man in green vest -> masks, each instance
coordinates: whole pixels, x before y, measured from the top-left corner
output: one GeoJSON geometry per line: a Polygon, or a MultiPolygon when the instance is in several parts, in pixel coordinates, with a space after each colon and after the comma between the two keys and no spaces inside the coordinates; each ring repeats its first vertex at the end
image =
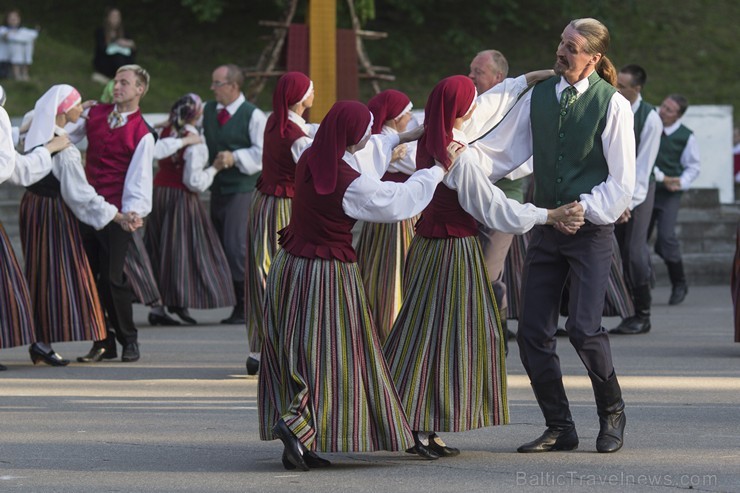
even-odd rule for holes
{"type": "Polygon", "coordinates": [[[619,71],[617,87],[620,93],[630,102],[634,116],[634,129],[637,153],[636,158],[636,178],[635,189],[631,204],[619,220],[615,230],[621,253],[626,282],[635,307],[635,315],[624,319],[611,333],[631,335],[645,333],[650,330],[651,287],[652,271],[649,248],[647,243],[648,231],[652,214],[656,188],[653,176],[653,168],[660,144],[663,127],[661,120],[653,106],[642,100],[641,91],[647,81],[647,74],[641,66],[632,64],[624,67],[619,71]]]}
{"type": "Polygon", "coordinates": [[[209,159],[213,166],[219,164],[227,168],[217,174],[211,187],[211,217],[224,249],[230,267],[237,303],[230,316],[221,322],[227,324],[245,324],[244,302],[245,290],[245,268],[248,213],[254,188],[262,168],[263,135],[266,122],[266,115],[255,106],[247,101],[241,90],[244,80],[242,72],[238,66],[230,64],[217,67],[212,74],[211,88],[216,100],[208,102],[204,107],[203,120],[204,134],[209,151],[209,159]]]}
{"type": "Polygon", "coordinates": [[[671,94],[664,100],[659,109],[659,115],[664,125],[664,129],[654,170],[655,180],[657,184],[654,209],[650,226],[650,234],[657,226],[657,236],[654,251],[665,261],[672,287],[669,304],[676,305],[684,300],[688,292],[679,243],[675,229],[682,192],[687,190],[700,173],[700,163],[698,147],[693,132],[679,122],[688,107],[688,100],[680,94],[671,94]]]}
{"type": "Polygon", "coordinates": [[[600,428],[596,441],[598,452],[615,452],[621,448],[626,421],[621,391],[614,369],[607,331],[600,325],[611,264],[614,223],[630,205],[635,183],[635,143],[632,112],[628,101],[616,91],[616,70],[605,55],[609,44],[609,31],[599,20],[575,19],[564,29],[556,52],[555,77],[541,82],[523,96],[495,129],[472,146],[494,161],[492,180],[505,176],[532,156],[534,168],[534,204],[540,207],[553,208],[576,201],[587,221],[580,229],[562,225],[533,227],[522,276],[522,303],[517,337],[521,359],[548,427],[540,437],[517,448],[522,453],[576,449],[579,443],[563,384],[555,338],[561,294],[566,281],[570,275],[569,315],[565,325],[570,340],[588,372],[594,392],[600,428]]]}

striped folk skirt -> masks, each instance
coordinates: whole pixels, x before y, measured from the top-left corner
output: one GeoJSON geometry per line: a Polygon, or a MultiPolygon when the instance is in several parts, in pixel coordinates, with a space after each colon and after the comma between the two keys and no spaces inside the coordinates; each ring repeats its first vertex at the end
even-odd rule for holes
{"type": "Polygon", "coordinates": [[[124,273],[131,286],[134,295],[135,301],[141,304],[151,306],[162,304],[160,293],[150,259],[145,246],[142,229],[139,229],[132,233],[132,240],[129,245],[124,263],[124,273]]]}
{"type": "Polygon", "coordinates": [[[97,341],[106,338],[105,320],[95,281],[86,255],[77,220],[61,198],[46,197],[30,192],[25,192],[20,205],[20,232],[24,252],[26,277],[33,308],[36,340],[49,343],[92,340],[97,341]]]}
{"type": "Polygon", "coordinates": [[[405,301],[384,348],[389,367],[413,430],[426,431],[464,431],[508,422],[504,341],[493,292],[480,246],[477,237],[434,239],[416,236],[412,241],[406,261],[404,280],[405,301]]]}
{"type": "MultiPolygon", "coordinates": [[[[618,316],[625,318],[634,315],[634,304],[624,277],[622,260],[616,237],[614,237],[614,246],[603,314],[605,317],[618,316]]],[[[519,311],[522,279],[521,278],[526,252],[530,237],[530,232],[523,235],[515,235],[505,263],[504,272],[504,281],[507,285],[508,319],[519,319],[519,311]]],[[[561,303],[561,314],[567,317],[567,287],[563,293],[563,299],[561,303]]]]}
{"type": "Polygon", "coordinates": [[[414,234],[414,218],[392,224],[364,223],[359,238],[357,249],[358,262],[365,289],[381,344],[385,342],[399,312],[403,301],[402,284],[406,255],[414,234]]]}
{"type": "Polygon", "coordinates": [[[281,417],[308,449],[327,452],[353,452],[383,450],[398,451],[413,446],[413,437],[386,365],[369,310],[356,263],[296,257],[281,249],[274,259],[267,279],[265,302],[265,333],[259,377],[258,400],[261,440],[271,440],[273,427],[281,417]]]}
{"type": "Polygon", "coordinates": [[[0,349],[31,344],[36,342],[34,330],[31,301],[26,282],[13,250],[12,246],[3,226],[0,221],[0,308],[0,349]]]}
{"type": "Polygon", "coordinates": [[[147,222],[145,242],[151,264],[164,306],[205,309],[236,305],[231,276],[226,257],[214,227],[204,207],[196,194],[189,191],[170,187],[154,187],[153,208],[147,222]]]}
{"type": "Polygon", "coordinates": [[[267,195],[255,190],[253,194],[248,220],[247,257],[245,272],[245,312],[250,352],[260,353],[262,347],[264,322],[263,315],[266,278],[279,247],[278,240],[278,232],[289,224],[292,210],[292,199],[267,195]]]}

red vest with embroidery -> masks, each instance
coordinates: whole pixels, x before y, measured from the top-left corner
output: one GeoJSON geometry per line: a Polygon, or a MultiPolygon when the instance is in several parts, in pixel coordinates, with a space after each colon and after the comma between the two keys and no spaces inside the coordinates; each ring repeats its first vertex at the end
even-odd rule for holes
{"type": "Polygon", "coordinates": [[[280,243],[284,249],[296,256],[310,258],[335,259],[345,262],[356,262],[356,254],[352,246],[352,228],[357,221],[344,213],[342,203],[347,187],[361,175],[340,159],[335,191],[328,195],[319,195],[315,190],[312,176],[309,175],[307,166],[303,163],[296,167],[295,193],[292,203],[292,213],[289,225],[280,232],[280,243]]]}
{"type": "Polygon", "coordinates": [[[110,203],[121,209],[124,184],[126,175],[136,148],[141,139],[151,132],[142,117],[140,110],[128,115],[126,124],[115,129],[110,128],[107,119],[115,105],[110,104],[97,104],[90,109],[86,125],[87,131],[88,146],[86,156],[86,173],[89,183],[110,203]]]}
{"type": "MultiPolygon", "coordinates": [[[[154,178],[154,186],[163,187],[175,188],[184,190],[188,190],[183,181],[183,176],[185,165],[184,153],[187,147],[183,147],[174,154],[166,158],[159,160],[159,169],[154,178]]],[[[174,133],[172,127],[168,127],[161,133],[161,138],[172,137],[174,133]]],[[[189,135],[188,131],[183,137],[189,135]]]]}
{"type": "Polygon", "coordinates": [[[291,145],[298,139],[306,136],[299,126],[292,121],[288,121],[285,138],[280,136],[280,128],[272,121],[276,119],[274,112],[268,119],[265,132],[264,137],[262,162],[263,166],[262,173],[257,182],[256,187],[263,194],[281,197],[293,197],[295,190],[295,171],[296,165],[292,158],[291,145]]]}
{"type": "Polygon", "coordinates": [[[451,189],[440,183],[436,189],[433,199],[425,209],[416,225],[416,234],[428,238],[458,238],[476,236],[478,232],[478,222],[460,206],[457,196],[457,191],[451,189]]]}

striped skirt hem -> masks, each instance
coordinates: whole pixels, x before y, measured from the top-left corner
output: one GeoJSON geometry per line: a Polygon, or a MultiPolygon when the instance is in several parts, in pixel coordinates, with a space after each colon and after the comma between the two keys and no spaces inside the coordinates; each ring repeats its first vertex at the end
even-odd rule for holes
{"type": "Polygon", "coordinates": [[[106,334],[104,316],[95,281],[84,248],[77,220],[60,197],[56,198],[45,197],[26,191],[20,205],[20,232],[24,252],[27,282],[33,306],[33,313],[37,340],[49,343],[105,339],[106,334]]]}
{"type": "Polygon", "coordinates": [[[30,344],[36,341],[32,316],[31,301],[26,282],[8,237],[1,222],[0,225],[0,305],[2,309],[0,313],[0,348],[8,348],[30,344]]]}
{"type": "Polygon", "coordinates": [[[226,257],[214,227],[204,207],[195,193],[170,187],[154,187],[153,210],[147,221],[145,243],[162,301],[165,306],[202,309],[208,309],[236,305],[232,281],[226,257]]]}
{"type": "Polygon", "coordinates": [[[297,257],[279,249],[267,278],[265,302],[265,339],[263,344],[258,393],[261,440],[274,439],[271,430],[281,417],[308,449],[327,452],[388,450],[393,451],[404,450],[414,444],[410,429],[384,359],[371,318],[356,263],[297,257]]]}
{"type": "Polygon", "coordinates": [[[292,210],[292,199],[267,195],[255,190],[250,208],[248,223],[247,254],[247,264],[245,270],[245,307],[247,330],[250,352],[261,352],[263,337],[263,310],[266,280],[273,260],[279,248],[278,239],[278,232],[289,224],[292,210]]]}
{"type": "Polygon", "coordinates": [[[401,308],[403,299],[402,280],[407,252],[414,234],[414,218],[393,224],[364,223],[359,237],[357,249],[358,263],[369,303],[381,343],[385,341],[401,308]]]}
{"type": "Polygon", "coordinates": [[[494,297],[477,237],[432,239],[416,236],[413,240],[407,256],[404,280],[405,302],[384,347],[385,355],[412,429],[430,431],[464,431],[487,426],[506,424],[509,418],[506,391],[506,375],[503,336],[494,297]]]}

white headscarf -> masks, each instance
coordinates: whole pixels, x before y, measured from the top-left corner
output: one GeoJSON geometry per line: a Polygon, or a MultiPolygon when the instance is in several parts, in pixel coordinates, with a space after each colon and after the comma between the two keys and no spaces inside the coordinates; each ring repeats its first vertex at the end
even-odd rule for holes
{"type": "Polygon", "coordinates": [[[80,93],[73,87],[65,84],[53,85],[35,104],[33,120],[26,136],[25,140],[24,151],[27,152],[40,145],[43,145],[53,138],[56,125],[56,116],[67,111],[81,101],[80,93]]]}
{"type": "Polygon", "coordinates": [[[4,106],[4,105],[6,101],[6,94],[3,87],[0,84],[0,106],[4,106]]]}

